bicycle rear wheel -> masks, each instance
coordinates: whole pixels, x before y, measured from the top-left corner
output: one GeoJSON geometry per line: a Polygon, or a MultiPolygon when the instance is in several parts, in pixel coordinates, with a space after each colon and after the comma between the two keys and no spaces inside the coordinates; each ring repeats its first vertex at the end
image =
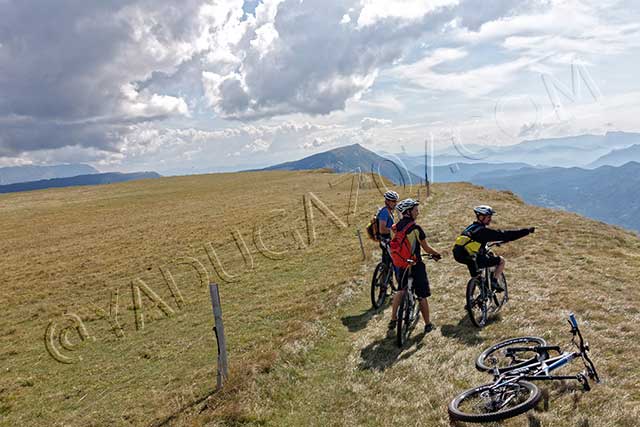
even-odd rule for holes
{"type": "Polygon", "coordinates": [[[532,383],[525,381],[500,385],[496,387],[492,384],[487,384],[465,391],[452,400],[447,408],[451,418],[466,422],[478,423],[496,421],[513,417],[521,414],[536,406],[541,398],[541,393],[538,387],[532,383]]]}
{"type": "Polygon", "coordinates": [[[466,292],[466,308],[471,322],[477,327],[482,328],[486,324],[487,318],[487,300],[483,297],[482,288],[484,279],[481,275],[480,277],[474,277],[468,282],[466,292]]]}
{"type": "Polygon", "coordinates": [[[509,368],[514,369],[537,360],[537,353],[534,349],[534,347],[547,345],[546,341],[540,337],[527,336],[509,339],[496,344],[486,349],[480,354],[476,360],[476,366],[479,371],[490,371],[496,368],[500,369],[509,368]]]}
{"type": "Polygon", "coordinates": [[[398,317],[396,335],[396,342],[399,347],[403,347],[409,338],[411,329],[415,314],[414,312],[415,308],[415,302],[410,294],[411,290],[405,288],[398,310],[398,317]]]}
{"type": "Polygon", "coordinates": [[[381,262],[376,267],[372,278],[370,295],[373,308],[377,309],[383,306],[388,293],[389,283],[391,279],[392,272],[388,264],[381,262]]]}

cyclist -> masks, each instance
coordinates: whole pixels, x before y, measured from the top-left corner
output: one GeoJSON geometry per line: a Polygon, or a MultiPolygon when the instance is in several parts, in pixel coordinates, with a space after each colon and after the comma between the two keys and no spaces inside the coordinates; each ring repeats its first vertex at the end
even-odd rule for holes
{"type": "Polygon", "coordinates": [[[506,262],[504,258],[500,256],[496,256],[492,254],[486,255],[486,244],[490,242],[502,241],[505,242],[519,239],[535,231],[535,227],[510,230],[501,230],[488,228],[496,211],[487,205],[482,205],[474,208],[474,212],[476,216],[476,220],[466,228],[456,240],[453,250],[453,255],[456,261],[463,264],[466,264],[472,277],[480,275],[485,267],[496,267],[495,273],[491,279],[491,284],[494,290],[500,292],[504,290],[500,285],[497,280],[504,271],[506,262]]]}
{"type": "Polygon", "coordinates": [[[377,212],[378,230],[378,239],[380,243],[380,247],[382,250],[382,263],[391,263],[387,248],[388,243],[391,238],[391,229],[395,219],[393,211],[399,199],[398,193],[394,191],[388,191],[384,193],[385,205],[377,212]]]}
{"type": "MultiPolygon", "coordinates": [[[[425,233],[421,227],[414,222],[419,214],[419,202],[412,199],[405,199],[399,203],[396,209],[401,213],[402,217],[399,222],[393,226],[394,232],[402,232],[406,227],[405,236],[411,247],[414,258],[416,262],[411,268],[411,276],[413,279],[413,287],[419,302],[419,306],[425,324],[424,333],[430,332],[434,329],[434,325],[430,322],[429,309],[427,298],[431,295],[425,265],[421,257],[421,248],[437,260],[441,259],[441,255],[427,243],[425,233]]],[[[395,328],[397,324],[397,311],[404,292],[403,288],[406,287],[405,269],[399,268],[397,272],[400,291],[395,294],[392,303],[392,317],[388,327],[391,329],[395,328]],[[405,283],[401,283],[404,276],[405,283]]]]}

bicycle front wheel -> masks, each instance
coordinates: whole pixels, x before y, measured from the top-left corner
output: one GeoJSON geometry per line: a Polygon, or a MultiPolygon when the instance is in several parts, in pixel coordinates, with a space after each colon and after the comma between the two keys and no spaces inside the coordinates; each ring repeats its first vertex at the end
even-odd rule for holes
{"type": "Polygon", "coordinates": [[[537,386],[527,381],[521,381],[513,383],[499,385],[487,384],[465,391],[452,400],[447,408],[451,418],[466,422],[479,423],[497,421],[513,417],[521,414],[536,406],[541,398],[541,392],[537,386]]]}
{"type": "Polygon", "coordinates": [[[471,322],[477,327],[481,328],[485,326],[487,319],[487,301],[482,292],[483,281],[483,277],[474,277],[468,282],[466,292],[466,308],[471,322]]]}
{"type": "Polygon", "coordinates": [[[387,295],[391,271],[387,264],[380,262],[376,267],[372,278],[370,295],[373,308],[378,309],[383,306],[387,295]]]}
{"type": "Polygon", "coordinates": [[[496,368],[501,369],[507,368],[514,369],[537,360],[537,352],[533,349],[538,346],[547,346],[546,341],[540,337],[527,336],[525,337],[512,338],[496,344],[486,349],[480,354],[476,360],[476,368],[481,371],[489,371],[496,368]]]}
{"type": "Polygon", "coordinates": [[[503,290],[502,292],[492,292],[490,300],[490,306],[489,308],[492,313],[497,313],[508,300],[508,291],[506,278],[503,272],[497,279],[499,284],[503,290]]]}

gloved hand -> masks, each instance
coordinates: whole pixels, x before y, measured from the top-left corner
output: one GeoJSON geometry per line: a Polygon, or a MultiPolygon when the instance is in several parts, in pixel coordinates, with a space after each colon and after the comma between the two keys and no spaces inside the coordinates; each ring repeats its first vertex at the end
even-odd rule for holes
{"type": "Polygon", "coordinates": [[[442,255],[438,254],[432,254],[432,258],[436,261],[438,261],[442,259],[442,255]]]}
{"type": "Polygon", "coordinates": [[[534,233],[535,231],[535,227],[531,227],[528,229],[529,233],[534,233]]]}

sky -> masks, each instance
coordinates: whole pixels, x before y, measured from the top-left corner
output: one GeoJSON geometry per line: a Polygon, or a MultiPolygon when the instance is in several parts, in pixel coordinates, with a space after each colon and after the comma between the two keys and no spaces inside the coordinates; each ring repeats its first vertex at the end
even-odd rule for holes
{"type": "Polygon", "coordinates": [[[419,153],[427,142],[440,149],[454,144],[506,145],[529,139],[640,129],[640,4],[627,0],[431,0],[103,0],[92,2],[73,0],[0,0],[0,165],[88,163],[103,171],[154,170],[164,174],[215,172],[265,166],[356,142],[375,151],[419,153]]]}

